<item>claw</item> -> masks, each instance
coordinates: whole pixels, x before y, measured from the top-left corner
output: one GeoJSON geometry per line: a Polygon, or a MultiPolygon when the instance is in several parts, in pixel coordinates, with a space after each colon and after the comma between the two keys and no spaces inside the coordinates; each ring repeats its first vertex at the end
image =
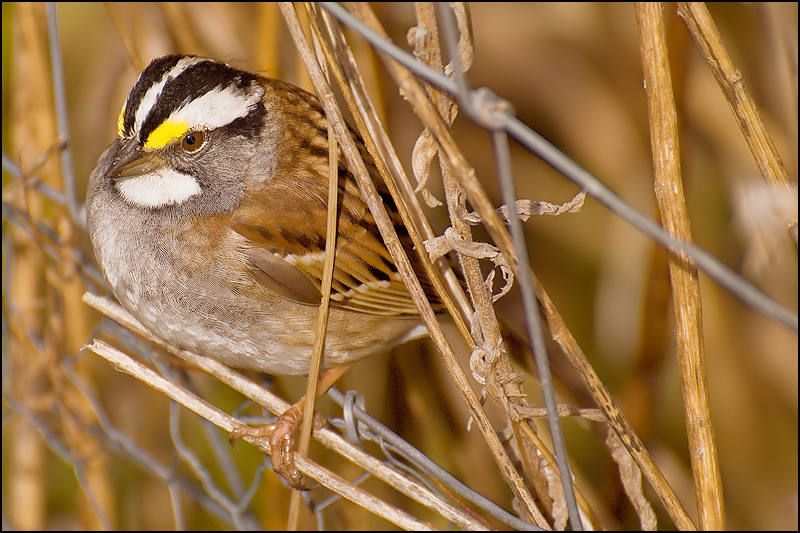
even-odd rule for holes
{"type": "MultiPolygon", "coordinates": [[[[271,461],[274,471],[283,477],[290,486],[298,490],[307,490],[316,486],[313,481],[302,474],[296,466],[294,460],[294,434],[298,427],[303,416],[303,408],[307,399],[303,398],[284,412],[274,424],[254,428],[242,425],[232,431],[229,440],[232,445],[234,441],[245,436],[260,438],[267,437],[269,442],[271,461]]],[[[320,379],[317,388],[317,395],[324,393],[345,371],[348,366],[330,368],[320,379]]],[[[321,427],[324,423],[324,418],[317,414],[314,418],[314,428],[321,427]]]]}
{"type": "Polygon", "coordinates": [[[302,418],[302,413],[296,405],[290,408],[273,424],[256,427],[251,427],[244,425],[239,426],[230,433],[229,442],[233,445],[234,441],[247,436],[258,438],[268,438],[272,466],[274,471],[283,477],[290,486],[297,490],[307,490],[316,486],[313,481],[302,474],[296,466],[294,460],[294,434],[302,418]]]}

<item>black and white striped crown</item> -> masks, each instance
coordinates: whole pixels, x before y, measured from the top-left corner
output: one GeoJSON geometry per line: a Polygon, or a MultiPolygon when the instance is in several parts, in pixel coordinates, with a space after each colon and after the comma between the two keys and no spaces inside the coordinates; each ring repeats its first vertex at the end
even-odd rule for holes
{"type": "Polygon", "coordinates": [[[217,129],[247,116],[260,105],[264,91],[255,75],[212,60],[188,55],[169,55],[153,60],[139,77],[121,110],[118,122],[118,135],[124,139],[135,139],[147,150],[159,149],[193,131],[205,131],[217,129]]]}

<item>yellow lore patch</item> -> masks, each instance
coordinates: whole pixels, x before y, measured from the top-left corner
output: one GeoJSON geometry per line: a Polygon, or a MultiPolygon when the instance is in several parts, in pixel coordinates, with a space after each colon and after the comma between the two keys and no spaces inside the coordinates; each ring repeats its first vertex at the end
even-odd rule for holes
{"type": "Polygon", "coordinates": [[[190,131],[188,123],[184,122],[176,122],[168,119],[160,124],[157,128],[152,131],[144,144],[144,148],[148,150],[153,150],[162,148],[174,140],[181,138],[190,131]]]}
{"type": "Polygon", "coordinates": [[[118,136],[123,139],[124,129],[124,116],[126,107],[126,103],[124,103],[121,109],[118,119],[118,136]]]}

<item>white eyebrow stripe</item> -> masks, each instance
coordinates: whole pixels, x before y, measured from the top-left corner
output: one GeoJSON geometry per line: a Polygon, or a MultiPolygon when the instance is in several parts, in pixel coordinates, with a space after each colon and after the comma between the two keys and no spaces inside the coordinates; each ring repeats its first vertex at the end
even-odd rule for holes
{"type": "Polygon", "coordinates": [[[223,87],[217,87],[203,95],[191,101],[171,114],[168,120],[179,123],[185,122],[192,129],[201,129],[212,130],[229,124],[235,120],[246,116],[257,106],[263,95],[263,88],[252,82],[253,91],[248,93],[234,85],[230,85],[223,87]]]}

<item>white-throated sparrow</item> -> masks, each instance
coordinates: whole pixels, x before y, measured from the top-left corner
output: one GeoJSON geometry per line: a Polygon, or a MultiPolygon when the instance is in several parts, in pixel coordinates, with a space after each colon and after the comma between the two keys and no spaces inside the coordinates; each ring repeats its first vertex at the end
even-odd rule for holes
{"type": "MultiPolygon", "coordinates": [[[[118,137],[101,156],[91,176],[87,194],[87,220],[94,251],[103,272],[120,303],[156,335],[178,348],[193,350],[233,366],[280,374],[307,374],[314,341],[324,259],[329,158],[326,117],[316,97],[292,85],[236,69],[216,61],[188,55],[170,55],[153,60],[134,85],[119,115],[118,137]]],[[[340,157],[338,235],[324,367],[349,363],[424,334],[416,309],[396,269],[351,174],[340,157]]],[[[388,192],[383,199],[397,221],[399,234],[410,252],[411,245],[388,192]]],[[[381,181],[365,148],[361,150],[380,190],[381,181]]]]}

